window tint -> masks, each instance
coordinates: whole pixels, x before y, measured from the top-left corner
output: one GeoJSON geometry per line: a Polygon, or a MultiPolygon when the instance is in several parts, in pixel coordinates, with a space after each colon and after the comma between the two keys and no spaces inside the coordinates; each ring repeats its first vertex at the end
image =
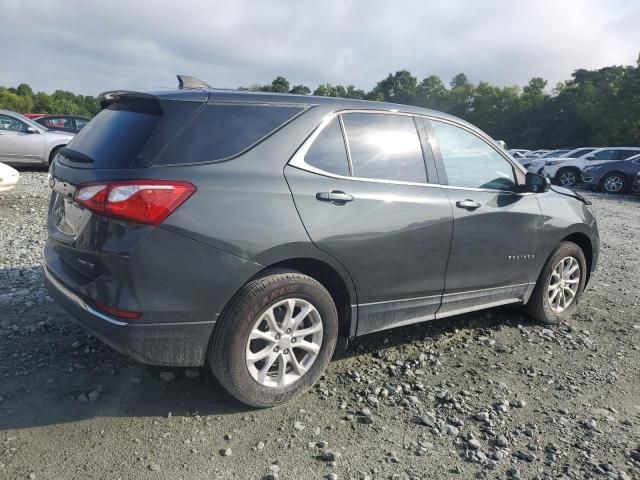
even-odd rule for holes
{"type": "Polygon", "coordinates": [[[400,115],[371,113],[349,113],[342,116],[352,160],[353,175],[357,177],[425,183],[427,179],[420,141],[414,122],[413,117],[400,115]]]}
{"type": "Polygon", "coordinates": [[[468,188],[478,188],[502,190],[513,190],[516,185],[512,165],[500,155],[487,143],[471,133],[452,125],[432,120],[432,125],[443,159],[449,185],[468,188]]]}
{"type": "Polygon", "coordinates": [[[130,166],[139,156],[161,118],[159,109],[144,107],[138,108],[130,104],[124,106],[116,103],[103,110],[72,139],[68,146],[70,150],[76,151],[92,159],[91,168],[121,168],[130,166]]]}
{"type": "Polygon", "coordinates": [[[328,172],[345,176],[349,176],[348,160],[341,128],[337,116],[324,128],[315,140],[305,155],[305,162],[309,165],[328,172]]]}
{"type": "Polygon", "coordinates": [[[617,151],[615,150],[602,150],[592,155],[594,161],[595,160],[611,160],[616,159],[617,151]]]}
{"type": "Polygon", "coordinates": [[[587,154],[590,152],[591,152],[595,149],[580,149],[568,156],[571,158],[577,158],[587,154]]]}
{"type": "Polygon", "coordinates": [[[187,127],[176,140],[171,143],[155,162],[160,164],[191,163],[224,159],[235,155],[252,146],[267,135],[303,110],[303,107],[257,105],[207,105],[187,127]]]}
{"type": "Polygon", "coordinates": [[[13,117],[5,115],[0,115],[0,130],[7,130],[19,132],[26,132],[27,128],[27,125],[19,120],[13,117]]]}
{"type": "Polygon", "coordinates": [[[618,150],[616,159],[623,160],[635,155],[639,152],[638,151],[632,150],[618,150]]]}

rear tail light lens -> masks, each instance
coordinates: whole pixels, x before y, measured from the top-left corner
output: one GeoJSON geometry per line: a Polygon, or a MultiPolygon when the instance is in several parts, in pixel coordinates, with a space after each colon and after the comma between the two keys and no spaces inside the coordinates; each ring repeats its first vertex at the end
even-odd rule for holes
{"type": "Polygon", "coordinates": [[[129,180],[100,183],[94,183],[81,185],[76,189],[75,201],[97,214],[123,219],[134,222],[152,225],[158,225],[194,193],[196,189],[191,183],[180,181],[154,180],[129,180]]]}
{"type": "Polygon", "coordinates": [[[100,310],[114,317],[125,319],[136,319],[142,316],[142,312],[137,312],[120,309],[113,307],[108,306],[97,302],[95,302],[95,306],[100,310]]]}

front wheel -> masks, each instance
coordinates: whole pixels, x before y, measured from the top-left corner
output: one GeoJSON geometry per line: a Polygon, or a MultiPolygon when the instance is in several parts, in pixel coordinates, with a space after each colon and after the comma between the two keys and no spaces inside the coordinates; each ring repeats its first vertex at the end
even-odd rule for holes
{"type": "Polygon", "coordinates": [[[556,324],[567,320],[574,314],[578,302],[584,290],[586,279],[586,261],[582,249],[574,243],[564,241],[553,252],[544,267],[533,292],[525,308],[529,315],[540,322],[548,324],[556,324]]]}
{"type": "Polygon", "coordinates": [[[578,181],[578,177],[579,173],[576,170],[568,168],[563,169],[559,170],[555,178],[558,184],[564,187],[573,187],[577,185],[578,181]]]}
{"type": "Polygon", "coordinates": [[[328,291],[319,283],[310,277],[293,271],[279,271],[268,274],[250,282],[236,295],[217,322],[209,353],[209,363],[215,376],[230,393],[243,403],[257,407],[267,407],[286,402],[300,395],[313,385],[326,368],[334,352],[338,330],[338,319],[335,305],[328,291]]]}
{"type": "Polygon", "coordinates": [[[602,180],[601,183],[601,189],[603,192],[616,194],[624,192],[626,189],[626,180],[623,174],[615,172],[607,174],[602,180]]]}

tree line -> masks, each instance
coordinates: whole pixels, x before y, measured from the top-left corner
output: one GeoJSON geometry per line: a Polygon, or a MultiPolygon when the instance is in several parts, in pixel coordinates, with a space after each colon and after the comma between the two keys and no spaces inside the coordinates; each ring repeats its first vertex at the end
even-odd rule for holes
{"type": "MultiPolygon", "coordinates": [[[[551,91],[547,90],[547,81],[539,77],[532,78],[523,88],[516,86],[498,87],[483,81],[473,85],[464,73],[456,74],[447,86],[438,76],[432,75],[420,80],[405,69],[378,81],[372,90],[366,91],[350,85],[321,84],[313,91],[306,85],[293,85],[283,76],[276,77],[270,84],[239,87],[244,90],[327,96],[391,102],[429,108],[449,113],[473,123],[495,138],[505,140],[510,147],[531,148],[555,148],[589,146],[640,145],[640,55],[635,66],[613,66],[592,70],[580,69],[573,72],[570,79],[557,84],[551,91]]],[[[34,93],[27,83],[14,88],[0,87],[0,107],[20,112],[59,113],[93,116],[100,110],[96,97],[78,95],[59,90],[50,95],[42,92],[34,93]]]]}

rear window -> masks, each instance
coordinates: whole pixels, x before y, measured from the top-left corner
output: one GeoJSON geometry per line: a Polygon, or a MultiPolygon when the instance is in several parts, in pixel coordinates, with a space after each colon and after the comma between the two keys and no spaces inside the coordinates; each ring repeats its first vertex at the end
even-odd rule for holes
{"type": "Polygon", "coordinates": [[[169,164],[192,163],[220,160],[235,156],[254,145],[302,111],[303,107],[285,106],[255,105],[223,105],[206,105],[176,139],[155,159],[154,164],[169,164]]]}
{"type": "Polygon", "coordinates": [[[157,125],[161,117],[160,107],[152,104],[135,106],[114,104],[103,110],[72,139],[68,146],[69,150],[69,158],[72,159],[71,153],[75,151],[93,160],[88,166],[92,168],[126,168],[139,158],[143,149],[157,125]]]}

